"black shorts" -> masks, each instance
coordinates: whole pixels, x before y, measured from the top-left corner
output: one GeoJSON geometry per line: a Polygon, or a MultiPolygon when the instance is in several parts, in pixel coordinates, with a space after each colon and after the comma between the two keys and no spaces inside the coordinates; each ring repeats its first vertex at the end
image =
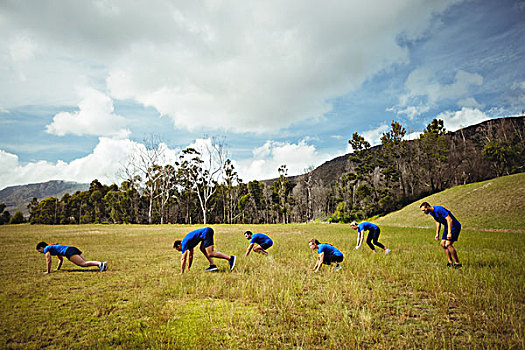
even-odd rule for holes
{"type": "Polygon", "coordinates": [[[343,256],[331,255],[325,255],[323,260],[323,264],[329,265],[334,262],[339,263],[341,263],[343,260],[343,256]]]}
{"type": "Polygon", "coordinates": [[[208,228],[206,231],[205,238],[202,242],[203,247],[206,248],[214,245],[214,239],[213,241],[214,233],[214,232],[212,228],[208,228]]]}
{"type": "MultiPolygon", "coordinates": [[[[452,236],[450,240],[449,241],[453,242],[458,241],[458,238],[461,230],[461,226],[457,226],[452,227],[452,236]]],[[[448,230],[448,228],[445,228],[442,235],[442,240],[447,240],[448,230]]]]}
{"type": "Polygon", "coordinates": [[[271,243],[262,243],[264,244],[259,244],[259,245],[263,250],[267,250],[269,248],[274,244],[271,243]]]}
{"type": "Polygon", "coordinates": [[[74,255],[81,255],[82,253],[78,248],[74,247],[68,247],[66,250],[65,255],[68,260],[74,255]]]}

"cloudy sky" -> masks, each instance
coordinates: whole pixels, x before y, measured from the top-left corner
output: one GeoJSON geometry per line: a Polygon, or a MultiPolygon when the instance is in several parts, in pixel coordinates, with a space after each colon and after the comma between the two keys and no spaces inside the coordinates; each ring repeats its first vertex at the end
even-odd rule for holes
{"type": "Polygon", "coordinates": [[[174,155],[190,145],[204,144],[211,137],[221,137],[243,181],[276,177],[279,165],[286,164],[290,175],[302,174],[306,169],[348,152],[348,140],[356,130],[374,145],[393,119],[399,121],[413,134],[420,132],[435,116],[444,120],[448,131],[492,118],[522,114],[525,109],[525,0],[356,0],[336,1],[280,0],[276,1],[80,0],[0,0],[0,187],[58,179],[87,182],[97,178],[104,183],[120,183],[118,171],[132,151],[153,135],[162,140],[174,155]]]}

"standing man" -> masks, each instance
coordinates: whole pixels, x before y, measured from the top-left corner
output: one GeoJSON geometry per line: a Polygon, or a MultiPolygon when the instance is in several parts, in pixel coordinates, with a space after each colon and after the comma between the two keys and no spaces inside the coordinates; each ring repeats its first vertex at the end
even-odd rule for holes
{"type": "Polygon", "coordinates": [[[254,252],[265,255],[268,255],[267,249],[268,249],[274,244],[270,237],[262,233],[256,233],[254,234],[250,231],[245,231],[244,235],[246,239],[250,240],[250,244],[246,252],[245,256],[247,257],[252,249],[252,247],[254,252]]]}
{"type": "Polygon", "coordinates": [[[383,249],[385,255],[389,253],[391,249],[386,249],[384,245],[379,242],[378,243],[378,239],[380,234],[380,228],[376,225],[372,223],[368,222],[362,222],[358,225],[354,220],[350,225],[352,229],[357,230],[358,232],[356,248],[355,246],[354,250],[359,249],[362,243],[364,236],[364,231],[368,231],[367,239],[366,242],[372,251],[376,254],[375,246],[379,247],[379,248],[383,249]]]}
{"type": "Polygon", "coordinates": [[[192,264],[194,247],[200,243],[200,249],[211,265],[204,271],[212,272],[218,270],[213,260],[214,256],[216,258],[228,260],[231,272],[234,269],[236,261],[236,256],[230,256],[214,250],[214,243],[213,238],[214,232],[211,227],[204,227],[206,228],[197,229],[190,232],[181,240],[176,240],[173,246],[175,249],[182,252],[181,265],[181,275],[185,270],[186,263],[188,260],[188,271],[192,264]]]}
{"type": "Polygon", "coordinates": [[[436,234],[435,239],[439,241],[439,232],[442,224],[444,225],[444,229],[440,245],[441,245],[448,260],[448,267],[460,268],[462,266],[459,261],[457,253],[453,246],[453,242],[457,241],[461,229],[461,225],[457,219],[452,214],[449,210],[441,206],[431,206],[428,202],[424,202],[420,205],[420,209],[426,214],[430,214],[436,221],[436,234]]]}

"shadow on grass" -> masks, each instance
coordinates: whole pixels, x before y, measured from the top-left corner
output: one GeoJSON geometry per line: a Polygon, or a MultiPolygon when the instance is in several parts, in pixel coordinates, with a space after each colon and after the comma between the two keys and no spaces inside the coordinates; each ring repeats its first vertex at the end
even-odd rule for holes
{"type": "Polygon", "coordinates": [[[99,269],[62,269],[59,271],[68,272],[98,272],[96,273],[100,272],[99,269]]]}
{"type": "Polygon", "coordinates": [[[494,268],[501,267],[501,262],[487,261],[478,261],[480,262],[476,262],[469,265],[480,268],[494,268]]]}

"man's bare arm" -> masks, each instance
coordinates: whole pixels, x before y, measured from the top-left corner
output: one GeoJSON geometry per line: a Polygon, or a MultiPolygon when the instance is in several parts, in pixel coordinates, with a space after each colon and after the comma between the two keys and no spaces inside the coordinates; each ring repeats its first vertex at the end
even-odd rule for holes
{"type": "Polygon", "coordinates": [[[247,249],[247,250],[245,254],[246,258],[248,256],[253,247],[254,247],[255,243],[251,243],[247,249]]]}
{"type": "Polygon", "coordinates": [[[190,249],[188,255],[188,271],[189,271],[192,265],[193,259],[193,255],[194,257],[193,252],[194,254],[193,249],[190,249]]]}
{"type": "Polygon", "coordinates": [[[46,273],[50,273],[51,271],[51,255],[48,251],[45,256],[46,256],[46,265],[47,269],[46,273]]]}
{"type": "Polygon", "coordinates": [[[314,272],[318,272],[324,260],[324,252],[323,252],[319,254],[318,259],[314,268],[314,272]]]}
{"type": "Polygon", "coordinates": [[[63,262],[63,257],[60,255],[57,256],[58,260],[57,271],[60,270],[61,267],[63,262]]]}
{"type": "Polygon", "coordinates": [[[181,261],[181,272],[179,273],[183,274],[185,270],[186,264],[187,258],[188,260],[189,251],[187,250],[182,254],[181,261]]]}

